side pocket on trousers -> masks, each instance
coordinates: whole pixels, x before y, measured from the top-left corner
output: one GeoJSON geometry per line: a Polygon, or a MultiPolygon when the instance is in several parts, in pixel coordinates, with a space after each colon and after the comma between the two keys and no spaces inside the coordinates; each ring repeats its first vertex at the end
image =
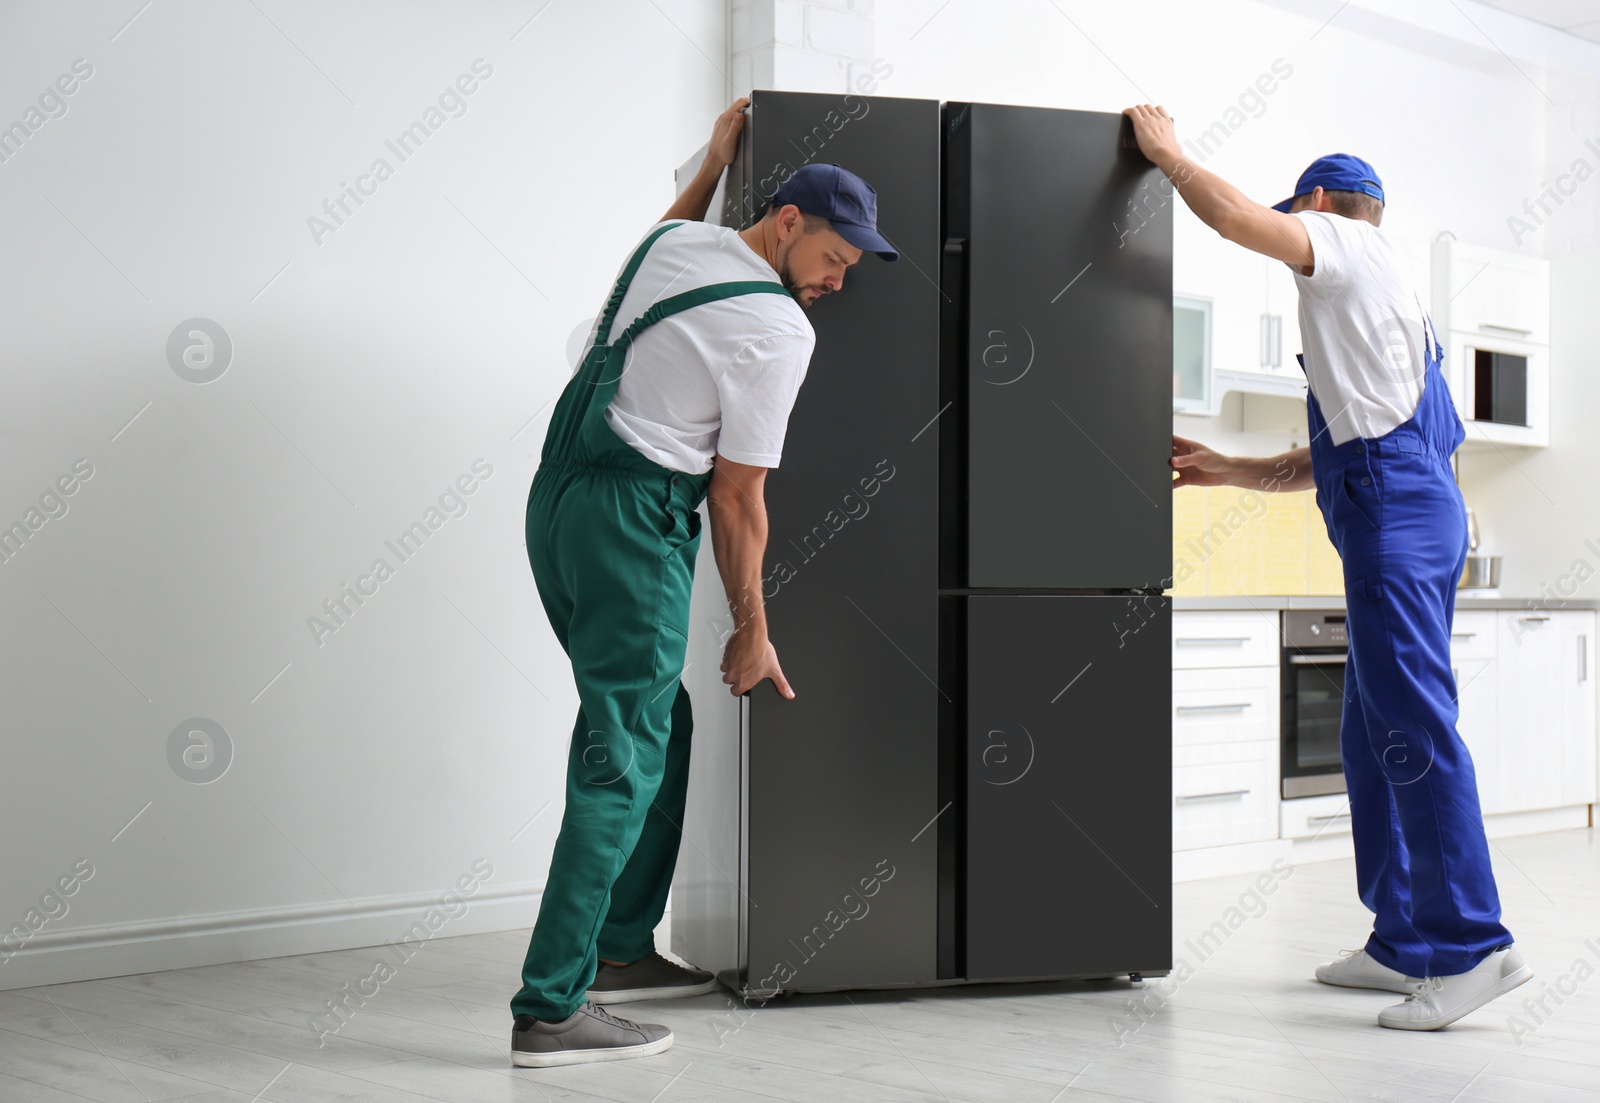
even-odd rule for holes
{"type": "Polygon", "coordinates": [[[664,540],[665,548],[662,558],[667,558],[682,551],[685,547],[696,542],[700,534],[702,522],[698,510],[684,510],[669,504],[666,508],[666,515],[670,521],[669,531],[664,540]]]}
{"type": "Polygon", "coordinates": [[[1379,493],[1371,483],[1370,477],[1360,475],[1353,471],[1345,471],[1338,477],[1345,503],[1345,507],[1359,515],[1369,525],[1375,529],[1380,525],[1382,513],[1382,503],[1379,493]],[[1359,485],[1362,477],[1367,477],[1369,481],[1367,486],[1359,485]]]}

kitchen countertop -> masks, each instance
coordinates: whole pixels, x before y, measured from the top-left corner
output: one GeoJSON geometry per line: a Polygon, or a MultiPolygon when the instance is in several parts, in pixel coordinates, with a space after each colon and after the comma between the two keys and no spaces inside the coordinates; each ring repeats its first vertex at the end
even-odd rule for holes
{"type": "MultiPolygon", "coordinates": [[[[1338,609],[1346,607],[1344,596],[1315,595],[1240,595],[1211,597],[1175,596],[1171,598],[1173,611],[1244,611],[1253,610],[1338,609]]],[[[1600,600],[1585,600],[1547,601],[1536,598],[1520,598],[1500,595],[1468,596],[1468,592],[1459,592],[1456,601],[1456,610],[1532,610],[1542,612],[1565,610],[1600,610],[1600,600]]]]}

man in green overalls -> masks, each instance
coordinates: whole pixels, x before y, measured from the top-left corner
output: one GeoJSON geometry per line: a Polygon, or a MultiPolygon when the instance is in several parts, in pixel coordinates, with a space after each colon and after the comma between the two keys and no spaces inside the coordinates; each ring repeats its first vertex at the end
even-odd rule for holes
{"type": "Polygon", "coordinates": [[[777,464],[789,415],[815,340],[802,308],[842,286],[845,271],[867,250],[893,261],[898,254],[876,230],[876,194],[865,182],[835,165],[807,164],[783,181],[763,218],[742,233],[701,222],[721,174],[735,156],[748,100],[740,99],[719,118],[701,171],[624,265],[584,357],[555,407],[527,507],[526,544],[543,606],[572,666],[581,704],[570,747],[565,813],[513,1008],[512,1064],[528,1068],[644,1056],[670,1047],[670,1029],[620,1018],[599,1005],[706,993],[717,983],[710,973],[677,965],[654,952],[653,932],[662,917],[676,859],[685,802],[692,721],[689,696],[681,683],[702,500],[707,500],[717,564],[735,621],[721,667],[735,696],[770,677],[785,698],[794,698],[768,637],[760,587],[767,526],[762,494],[766,472],[777,464]]]}

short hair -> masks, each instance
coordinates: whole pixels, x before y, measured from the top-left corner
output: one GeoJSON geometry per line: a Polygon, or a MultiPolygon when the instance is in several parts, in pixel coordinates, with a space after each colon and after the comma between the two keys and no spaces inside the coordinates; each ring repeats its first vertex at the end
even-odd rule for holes
{"type": "MultiPolygon", "coordinates": [[[[823,216],[816,215],[802,211],[803,228],[802,233],[807,235],[831,228],[831,221],[823,216]]],[[[775,217],[781,207],[780,203],[772,202],[764,212],[762,219],[775,217]]]]}
{"type": "Polygon", "coordinates": [[[1323,189],[1329,200],[1329,205],[1333,211],[1343,216],[1367,221],[1375,226],[1380,225],[1384,207],[1383,201],[1364,192],[1323,189]]]}

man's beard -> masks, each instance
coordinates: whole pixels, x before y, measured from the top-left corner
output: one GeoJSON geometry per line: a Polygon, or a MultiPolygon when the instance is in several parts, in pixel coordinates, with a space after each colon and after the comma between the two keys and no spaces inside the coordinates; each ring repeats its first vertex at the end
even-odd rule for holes
{"type": "Polygon", "coordinates": [[[778,259],[778,264],[776,268],[783,286],[802,309],[806,309],[807,305],[801,298],[801,292],[811,289],[797,284],[793,277],[788,257],[789,252],[787,248],[778,259]]]}

